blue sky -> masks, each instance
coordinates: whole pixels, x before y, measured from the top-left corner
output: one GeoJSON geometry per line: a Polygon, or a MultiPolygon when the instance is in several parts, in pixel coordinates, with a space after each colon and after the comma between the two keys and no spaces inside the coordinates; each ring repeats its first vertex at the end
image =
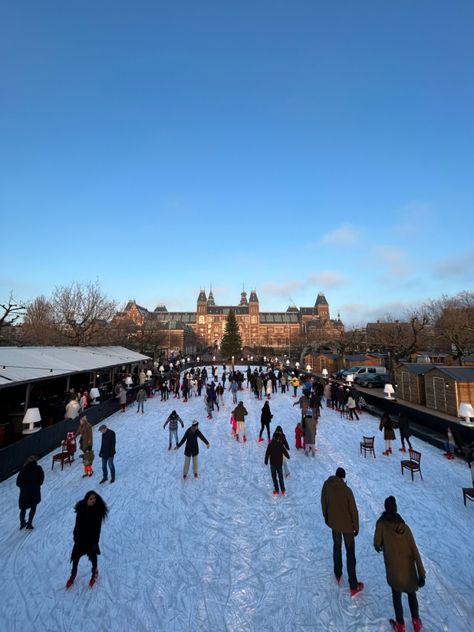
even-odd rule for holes
{"type": "Polygon", "coordinates": [[[106,294],[122,303],[131,298],[152,309],[161,301],[171,310],[194,309],[200,287],[212,285],[217,304],[237,303],[242,287],[257,290],[262,310],[285,310],[291,301],[300,306],[313,305],[318,291],[324,291],[333,313],[347,323],[360,324],[389,313],[397,315],[426,299],[473,288],[474,168],[474,5],[472,1],[406,0],[213,2],[107,1],[38,2],[20,0],[0,5],[0,167],[1,250],[0,299],[11,291],[25,301],[75,281],[98,280],[106,294]]]}

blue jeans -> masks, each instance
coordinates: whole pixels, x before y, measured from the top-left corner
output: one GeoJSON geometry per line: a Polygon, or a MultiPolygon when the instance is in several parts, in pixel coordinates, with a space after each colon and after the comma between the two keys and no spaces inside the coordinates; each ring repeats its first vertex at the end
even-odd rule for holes
{"type": "Polygon", "coordinates": [[[107,464],[110,470],[111,478],[113,480],[115,479],[115,475],[114,458],[113,456],[106,458],[102,457],[102,463],[103,477],[106,481],[108,477],[107,464]]]}
{"type": "Polygon", "coordinates": [[[169,446],[171,446],[173,437],[174,437],[175,441],[175,445],[179,444],[178,443],[178,430],[176,429],[171,429],[170,427],[169,432],[169,446]]]}

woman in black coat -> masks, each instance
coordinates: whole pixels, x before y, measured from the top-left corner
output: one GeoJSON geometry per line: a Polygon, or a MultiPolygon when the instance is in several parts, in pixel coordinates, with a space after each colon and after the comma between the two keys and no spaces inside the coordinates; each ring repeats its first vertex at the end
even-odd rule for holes
{"type": "Polygon", "coordinates": [[[409,417],[403,412],[399,414],[398,425],[402,447],[399,451],[406,452],[405,444],[405,440],[406,440],[410,449],[413,449],[410,440],[411,433],[410,426],[409,417]]]}
{"type": "Polygon", "coordinates": [[[87,555],[92,565],[92,574],[89,586],[93,586],[98,575],[97,564],[97,557],[100,553],[99,542],[102,523],[108,514],[108,509],[106,504],[99,494],[93,491],[88,491],[83,500],[79,501],[75,506],[76,518],[73,536],[74,540],[74,544],[71,556],[72,568],[71,575],[66,585],[67,589],[71,587],[76,577],[79,560],[83,555],[87,555]]]}
{"type": "Polygon", "coordinates": [[[270,441],[270,423],[273,416],[270,409],[269,403],[267,400],[262,408],[261,415],[261,428],[258,441],[261,442],[263,441],[262,435],[265,428],[266,428],[267,432],[268,441],[270,441]]]}
{"type": "Polygon", "coordinates": [[[198,479],[198,452],[199,454],[198,438],[202,440],[206,445],[207,448],[211,447],[208,441],[199,429],[197,420],[193,420],[191,427],[188,428],[177,446],[179,449],[186,441],[185,454],[185,458],[183,470],[183,479],[187,478],[191,457],[193,462],[193,469],[194,477],[198,479]]]}
{"type": "Polygon", "coordinates": [[[41,486],[44,481],[44,472],[41,466],[38,465],[36,456],[29,456],[25,462],[17,477],[16,484],[20,489],[19,501],[20,515],[20,529],[26,528],[29,529],[34,529],[32,522],[36,512],[36,508],[41,500],[41,486]],[[27,508],[29,512],[28,522],[26,523],[25,518],[27,508]]]}

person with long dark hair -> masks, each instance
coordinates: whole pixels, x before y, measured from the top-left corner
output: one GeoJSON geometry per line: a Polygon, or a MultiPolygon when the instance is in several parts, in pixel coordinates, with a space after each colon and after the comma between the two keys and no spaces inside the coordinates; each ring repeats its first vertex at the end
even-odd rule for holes
{"type": "Polygon", "coordinates": [[[268,441],[270,443],[270,423],[273,416],[270,409],[269,403],[267,400],[262,407],[261,416],[261,427],[258,441],[260,442],[264,441],[262,435],[266,427],[268,441]]]}
{"type": "Polygon", "coordinates": [[[41,466],[38,464],[36,456],[32,455],[27,458],[17,477],[16,484],[20,489],[19,501],[20,515],[20,529],[25,528],[29,530],[33,529],[33,519],[35,515],[37,506],[41,500],[41,493],[40,488],[44,481],[44,472],[41,466]],[[28,522],[25,521],[27,508],[29,511],[28,522]]]}
{"type": "Polygon", "coordinates": [[[100,553],[99,542],[102,524],[108,513],[108,507],[100,495],[92,490],[87,492],[83,499],[78,502],[75,507],[76,517],[75,525],[73,534],[74,544],[71,555],[72,568],[70,577],[67,582],[66,588],[70,588],[73,584],[76,578],[79,560],[83,555],[87,555],[92,565],[92,572],[89,586],[92,588],[98,576],[97,561],[97,557],[100,553]]]}

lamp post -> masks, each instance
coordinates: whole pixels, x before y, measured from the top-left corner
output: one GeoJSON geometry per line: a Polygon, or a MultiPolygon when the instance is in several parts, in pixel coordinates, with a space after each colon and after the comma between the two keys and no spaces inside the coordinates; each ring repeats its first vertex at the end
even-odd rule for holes
{"type": "Polygon", "coordinates": [[[328,370],[325,368],[323,368],[322,371],[322,375],[324,379],[327,379],[328,375],[328,370]]]}

